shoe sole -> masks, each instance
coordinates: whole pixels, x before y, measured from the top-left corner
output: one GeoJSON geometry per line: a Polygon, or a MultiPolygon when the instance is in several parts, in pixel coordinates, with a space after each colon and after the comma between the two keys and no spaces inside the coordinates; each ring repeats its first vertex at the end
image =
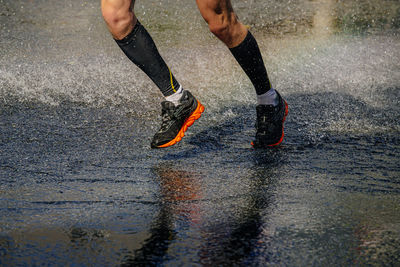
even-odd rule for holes
{"type": "MultiPolygon", "coordinates": [[[[273,147],[277,146],[281,144],[284,138],[284,123],[288,114],[288,105],[286,101],[284,99],[285,107],[285,114],[282,121],[282,133],[281,137],[278,142],[274,144],[266,145],[268,147],[273,147]]],[[[251,143],[251,144],[254,148],[254,143],[252,142],[251,143]]]]}
{"type": "Polygon", "coordinates": [[[192,126],[195,121],[200,118],[205,109],[203,105],[198,101],[197,102],[197,107],[185,121],[183,124],[183,125],[178,133],[174,139],[165,144],[156,147],[161,148],[165,148],[173,145],[181,141],[181,140],[184,136],[186,131],[187,131],[188,127],[192,126]]]}

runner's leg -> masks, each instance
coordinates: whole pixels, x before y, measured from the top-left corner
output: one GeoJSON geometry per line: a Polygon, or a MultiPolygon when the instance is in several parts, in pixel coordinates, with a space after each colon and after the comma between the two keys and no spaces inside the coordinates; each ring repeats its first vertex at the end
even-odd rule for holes
{"type": "Polygon", "coordinates": [[[252,82],[256,91],[258,104],[256,108],[257,115],[256,130],[256,137],[252,144],[255,148],[264,148],[278,145],[283,141],[284,133],[283,125],[288,112],[288,107],[286,101],[271,87],[263,61],[259,48],[255,39],[245,26],[239,22],[233,10],[230,0],[196,0],[201,14],[208,24],[210,29],[220,40],[224,42],[252,82]]]}
{"type": "Polygon", "coordinates": [[[151,143],[151,148],[164,148],[174,145],[182,139],[186,130],[193,124],[195,120],[199,119],[204,108],[198,100],[188,91],[184,91],[172,74],[170,70],[160,55],[152,38],[143,26],[137,19],[133,11],[134,5],[134,0],[102,0],[101,3],[103,16],[114,39],[129,59],[145,72],[159,88],[167,100],[162,102],[162,122],[159,131],[155,134],[151,143]]]}
{"type": "Polygon", "coordinates": [[[260,51],[256,41],[252,34],[247,29],[238,19],[232,7],[230,0],[196,0],[200,12],[207,23],[208,23],[210,31],[226,44],[237,61],[250,79],[256,90],[258,100],[258,104],[278,104],[276,91],[271,87],[260,51]]]}
{"type": "Polygon", "coordinates": [[[177,81],[159,53],[153,40],[145,28],[137,19],[134,13],[134,0],[102,0],[101,3],[103,17],[112,35],[119,46],[129,59],[145,72],[150,79],[156,84],[165,97],[170,97],[175,94],[179,95],[176,100],[179,100],[182,90],[180,85],[177,81]]]}

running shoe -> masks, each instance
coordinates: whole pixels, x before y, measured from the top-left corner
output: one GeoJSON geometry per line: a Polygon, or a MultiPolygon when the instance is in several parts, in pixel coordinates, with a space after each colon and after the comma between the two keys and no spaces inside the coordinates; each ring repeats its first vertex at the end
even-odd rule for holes
{"type": "Polygon", "coordinates": [[[200,118],[201,114],[204,110],[204,106],[198,101],[194,97],[190,92],[185,90],[180,100],[179,105],[175,106],[172,102],[164,101],[161,103],[162,107],[162,123],[159,131],[155,134],[151,143],[151,148],[163,148],[171,146],[178,142],[182,139],[187,128],[191,126],[194,122],[196,120],[200,118]]]}
{"type": "Polygon", "coordinates": [[[256,130],[257,130],[255,140],[251,144],[256,148],[261,148],[277,146],[283,141],[284,135],[284,129],[283,125],[285,120],[288,113],[288,106],[285,100],[281,97],[279,93],[277,92],[279,100],[279,104],[277,106],[269,105],[258,105],[256,108],[257,115],[256,130]]]}

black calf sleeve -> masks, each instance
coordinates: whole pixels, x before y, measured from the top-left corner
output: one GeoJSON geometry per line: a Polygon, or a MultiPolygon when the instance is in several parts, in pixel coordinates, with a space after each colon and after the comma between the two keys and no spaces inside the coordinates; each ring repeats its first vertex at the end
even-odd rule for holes
{"type": "Polygon", "coordinates": [[[178,90],[180,86],[172,74],[170,70],[159,53],[153,40],[144,27],[138,21],[131,33],[121,40],[115,40],[119,46],[129,59],[145,72],[148,76],[159,88],[164,96],[168,96],[171,95],[178,90]]]}
{"type": "Polygon", "coordinates": [[[235,47],[229,49],[233,55],[245,72],[250,79],[255,88],[257,95],[265,94],[271,87],[263,61],[259,48],[255,39],[249,30],[246,36],[242,43],[235,47]]]}

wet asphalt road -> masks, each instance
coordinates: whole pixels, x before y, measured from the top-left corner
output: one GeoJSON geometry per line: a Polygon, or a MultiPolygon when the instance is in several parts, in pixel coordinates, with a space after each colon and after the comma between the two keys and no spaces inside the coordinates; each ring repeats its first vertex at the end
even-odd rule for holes
{"type": "Polygon", "coordinates": [[[276,265],[288,266],[329,265],[395,265],[399,263],[400,231],[400,105],[400,44],[399,40],[400,8],[398,1],[246,1],[234,3],[240,18],[250,26],[260,45],[271,80],[289,103],[289,114],[285,127],[285,140],[281,148],[256,151],[249,146],[255,131],[254,90],[227,51],[208,31],[193,3],[185,1],[137,1],[137,14],[152,34],[161,52],[180,82],[200,99],[206,108],[203,117],[191,127],[181,143],[166,150],[152,150],[148,144],[158,127],[160,94],[155,86],[126,59],[110,37],[101,19],[98,1],[66,1],[57,4],[46,1],[0,1],[0,265],[113,266],[117,265],[216,266],[249,265],[253,266],[276,265]]]}

